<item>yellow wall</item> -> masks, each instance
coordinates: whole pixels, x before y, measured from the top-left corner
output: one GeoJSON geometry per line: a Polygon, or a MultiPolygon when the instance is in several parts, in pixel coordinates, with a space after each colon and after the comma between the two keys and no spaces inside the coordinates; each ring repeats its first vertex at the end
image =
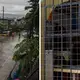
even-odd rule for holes
{"type": "MultiPolygon", "coordinates": [[[[44,0],[42,1],[42,5],[44,8],[45,5],[50,6],[48,5],[53,5],[54,3],[55,6],[59,4],[61,4],[61,0],[53,0],[55,1],[51,0],[46,0],[47,1],[44,0]],[[43,2],[45,1],[46,3],[43,2]]],[[[48,17],[51,11],[52,11],[52,7],[48,7],[50,8],[47,8],[47,20],[48,18],[48,17]]],[[[69,1],[67,0],[63,0],[63,2],[69,1]]]]}
{"type": "MultiPolygon", "coordinates": [[[[62,3],[61,2],[61,0],[53,0],[55,1],[51,0],[41,0],[42,5],[44,2],[45,1],[46,2],[45,5],[50,5],[54,3],[54,5],[62,3]]],[[[70,1],[68,0],[63,0],[63,2],[70,1]]]]}
{"type": "MultiPolygon", "coordinates": [[[[54,4],[57,5],[57,4],[61,4],[61,0],[54,0],[54,4]]],[[[63,2],[70,1],[68,0],[63,0],[63,2]]]]}
{"type": "MultiPolygon", "coordinates": [[[[53,0],[46,0],[46,5],[53,5],[54,4],[54,6],[59,5],[57,4],[61,4],[61,0],[54,0],[54,2],[53,4],[53,0]]],[[[47,20],[49,16],[49,15],[52,10],[52,7],[50,8],[51,7],[47,8],[47,20]]],[[[63,2],[69,1],[67,0],[63,0],[63,2]]]]}

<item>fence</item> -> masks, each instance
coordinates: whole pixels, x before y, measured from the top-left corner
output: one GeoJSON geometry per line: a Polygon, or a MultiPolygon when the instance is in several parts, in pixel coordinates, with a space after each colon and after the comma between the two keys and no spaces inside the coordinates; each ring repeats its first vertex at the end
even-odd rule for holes
{"type": "Polygon", "coordinates": [[[45,45],[44,52],[44,65],[45,68],[44,72],[45,70],[44,76],[45,74],[45,80],[80,80],[80,1],[78,0],[57,0],[57,3],[56,0],[53,1],[53,0],[49,2],[46,0],[44,0],[44,30],[45,34],[44,35],[44,41],[45,39],[44,44],[45,45]]]}

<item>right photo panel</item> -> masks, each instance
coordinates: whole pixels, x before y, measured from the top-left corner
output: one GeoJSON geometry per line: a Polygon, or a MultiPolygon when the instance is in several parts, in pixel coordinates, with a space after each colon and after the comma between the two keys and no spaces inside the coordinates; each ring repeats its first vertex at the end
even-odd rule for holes
{"type": "Polygon", "coordinates": [[[80,80],[80,0],[41,0],[41,80],[80,80]]]}

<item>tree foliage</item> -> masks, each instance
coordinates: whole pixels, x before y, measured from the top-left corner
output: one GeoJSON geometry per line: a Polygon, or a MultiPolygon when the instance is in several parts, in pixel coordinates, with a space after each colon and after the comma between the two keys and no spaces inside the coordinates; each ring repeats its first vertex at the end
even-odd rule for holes
{"type": "Polygon", "coordinates": [[[20,18],[22,19],[17,19],[17,21],[12,24],[11,23],[9,28],[12,29],[13,32],[19,32],[25,29],[24,28],[25,23],[24,18],[20,18]]]}
{"type": "Polygon", "coordinates": [[[39,54],[39,43],[38,38],[34,37],[35,38],[29,38],[31,39],[27,38],[29,39],[25,39],[20,43],[15,46],[15,52],[13,58],[13,60],[18,61],[20,62],[22,69],[21,68],[21,73],[20,73],[23,79],[24,75],[23,74],[26,73],[25,75],[27,75],[31,70],[34,63],[36,59],[39,54]],[[25,71],[22,73],[22,70],[26,70],[25,71]]]}
{"type": "MultiPolygon", "coordinates": [[[[29,32],[30,30],[30,34],[32,37],[34,33],[38,34],[39,32],[39,8],[38,1],[40,0],[31,0],[29,1],[31,5],[30,7],[32,7],[30,11],[28,11],[30,12],[26,14],[25,19],[27,22],[26,21],[27,26],[26,26],[28,30],[29,32]]],[[[25,10],[27,7],[26,5],[25,10]]]]}
{"type": "MultiPolygon", "coordinates": [[[[25,72],[26,76],[30,71],[31,70],[34,63],[36,59],[39,55],[39,38],[38,37],[34,37],[34,34],[38,35],[39,33],[39,9],[38,0],[31,0],[29,1],[32,8],[31,9],[26,15],[24,19],[25,22],[24,29],[26,29],[27,33],[28,32],[30,33],[26,36],[28,37],[26,38],[21,42],[15,46],[15,52],[13,56],[13,60],[18,61],[19,61],[22,67],[22,70],[25,69],[25,71],[20,73],[22,74],[21,75],[25,76],[23,75],[25,72]]],[[[27,6],[24,8],[27,9],[27,6]]]]}
{"type": "Polygon", "coordinates": [[[0,22],[0,28],[1,30],[6,29],[8,25],[6,23],[0,22]]]}
{"type": "MultiPolygon", "coordinates": [[[[28,56],[35,58],[38,54],[39,53],[38,50],[39,52],[38,48],[39,50],[38,45],[39,45],[38,42],[38,38],[34,37],[36,38],[25,39],[14,47],[16,48],[13,59],[16,61],[22,60],[24,57],[30,57],[28,56]]],[[[31,59],[30,58],[30,60],[31,60],[31,59]]]]}

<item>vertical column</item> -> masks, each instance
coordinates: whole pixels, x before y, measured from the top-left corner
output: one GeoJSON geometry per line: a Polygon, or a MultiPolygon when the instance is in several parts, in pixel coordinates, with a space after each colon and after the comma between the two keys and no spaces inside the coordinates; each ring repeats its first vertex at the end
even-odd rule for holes
{"type": "Polygon", "coordinates": [[[71,80],[75,80],[75,74],[73,74],[73,79],[71,80]]]}
{"type": "MultiPolygon", "coordinates": [[[[41,65],[40,64],[41,68],[41,80],[45,80],[44,67],[44,48],[45,50],[44,45],[45,41],[44,43],[44,36],[45,38],[44,33],[44,26],[45,28],[44,23],[44,5],[45,7],[44,3],[45,5],[44,1],[46,0],[42,1],[41,6],[41,39],[40,43],[41,41],[40,45],[41,43],[40,49],[41,47],[41,61],[40,59],[41,63],[40,61],[41,65]]],[[[39,13],[40,13],[40,12],[39,11],[39,13]]],[[[39,15],[39,17],[40,17],[40,16],[39,15]]]]}
{"type": "Polygon", "coordinates": [[[45,50],[45,80],[53,80],[53,51],[51,50],[45,50]]]}

